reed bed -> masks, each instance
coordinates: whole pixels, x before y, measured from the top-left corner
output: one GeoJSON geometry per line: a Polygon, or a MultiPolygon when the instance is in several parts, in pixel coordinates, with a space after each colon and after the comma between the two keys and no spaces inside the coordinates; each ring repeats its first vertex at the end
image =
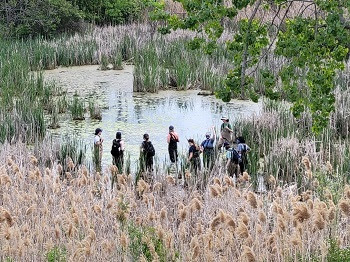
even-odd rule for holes
{"type": "MultiPolygon", "coordinates": [[[[94,261],[208,261],[216,260],[225,261],[331,261],[335,257],[349,260],[348,251],[342,248],[349,246],[350,188],[347,184],[341,192],[339,200],[335,200],[330,192],[326,192],[322,200],[317,191],[317,187],[298,193],[296,186],[281,188],[276,185],[268,194],[258,195],[251,190],[251,178],[246,172],[236,183],[230,178],[221,173],[215,173],[203,191],[198,191],[193,188],[186,190],[176,184],[176,180],[171,176],[157,176],[151,185],[140,179],[136,185],[131,175],[119,174],[115,166],[111,166],[104,174],[91,172],[85,167],[69,161],[69,171],[65,172],[64,179],[60,178],[63,171],[62,165],[56,164],[51,168],[46,168],[41,159],[33,156],[30,151],[20,144],[16,148],[8,146],[0,152],[0,158],[2,165],[0,169],[0,204],[0,256],[1,260],[30,260],[41,261],[54,257],[63,261],[89,260],[94,261]],[[112,191],[110,185],[112,176],[116,177],[117,184],[112,191]]],[[[308,163],[304,162],[306,172],[313,162],[308,163]]]]}

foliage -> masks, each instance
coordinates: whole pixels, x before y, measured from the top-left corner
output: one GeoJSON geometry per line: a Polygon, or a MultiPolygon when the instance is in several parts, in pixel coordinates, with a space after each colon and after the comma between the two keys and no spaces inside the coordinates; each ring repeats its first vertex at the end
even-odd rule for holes
{"type": "Polygon", "coordinates": [[[155,11],[152,15],[153,19],[166,20],[165,26],[160,27],[159,31],[165,34],[178,29],[187,29],[197,32],[201,37],[194,38],[189,45],[193,49],[202,48],[206,53],[211,54],[216,45],[217,40],[221,37],[225,29],[223,19],[237,20],[237,29],[232,33],[232,40],[227,42],[227,48],[230,52],[234,67],[228,74],[225,86],[218,89],[216,95],[225,101],[229,101],[232,96],[244,98],[248,96],[257,101],[257,95],[251,75],[259,68],[262,61],[274,51],[277,55],[285,58],[289,62],[277,72],[273,72],[277,77],[272,83],[267,68],[264,73],[267,86],[266,95],[275,99],[283,98],[293,102],[292,113],[298,118],[306,111],[310,110],[312,115],[312,129],[315,134],[319,134],[327,125],[331,114],[334,110],[335,99],[334,94],[337,72],[344,69],[344,63],[349,52],[350,25],[346,15],[349,11],[350,6],[348,1],[312,1],[250,0],[232,0],[232,6],[225,5],[224,1],[209,0],[201,1],[187,1],[175,0],[181,4],[187,15],[183,18],[175,14],[171,14],[165,11],[165,1],[157,1],[154,5],[155,11]],[[299,12],[289,15],[292,5],[310,1],[305,7],[299,8],[299,12]],[[239,14],[245,9],[250,9],[250,14],[247,19],[239,14]],[[264,10],[270,10],[271,18],[259,14],[264,10]],[[278,85],[276,80],[281,80],[282,86],[278,85]],[[276,17],[282,17],[278,23],[276,17]]]}
{"type": "Polygon", "coordinates": [[[47,252],[46,257],[48,262],[62,262],[66,261],[67,252],[65,248],[66,247],[61,248],[56,246],[47,252]]]}
{"type": "Polygon", "coordinates": [[[84,101],[80,98],[76,96],[74,96],[73,100],[70,107],[71,112],[73,120],[83,120],[85,119],[84,114],[85,112],[84,101]]]}
{"type": "Polygon", "coordinates": [[[46,36],[51,36],[57,32],[72,30],[75,30],[82,17],[81,12],[70,3],[65,0],[15,0],[11,1],[0,1],[0,24],[5,26],[0,32],[0,35],[20,37],[41,35],[46,36]]]}
{"type": "Polygon", "coordinates": [[[339,245],[335,239],[331,239],[329,242],[330,247],[329,245],[328,253],[326,258],[328,262],[348,261],[350,261],[350,248],[345,248],[343,249],[339,247],[339,245]]]}
{"type": "Polygon", "coordinates": [[[77,7],[84,12],[85,18],[89,21],[97,22],[99,24],[109,24],[111,23],[116,24],[127,23],[139,20],[141,17],[142,12],[145,6],[146,0],[106,0],[102,1],[90,0],[69,0],[73,5],[77,7]]]}
{"type": "Polygon", "coordinates": [[[129,249],[130,254],[132,257],[133,261],[139,260],[140,256],[143,255],[147,261],[153,261],[154,258],[150,249],[150,244],[152,244],[156,253],[158,256],[158,260],[163,262],[167,261],[167,255],[166,248],[164,245],[162,240],[157,236],[156,231],[153,227],[143,226],[137,226],[131,223],[128,227],[128,232],[130,240],[129,249]]]}

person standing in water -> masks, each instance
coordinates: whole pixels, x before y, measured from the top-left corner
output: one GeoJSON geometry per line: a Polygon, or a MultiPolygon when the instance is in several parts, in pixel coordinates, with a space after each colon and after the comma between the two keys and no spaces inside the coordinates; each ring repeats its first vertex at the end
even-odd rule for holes
{"type": "Polygon", "coordinates": [[[100,169],[101,167],[102,158],[103,148],[103,141],[104,141],[102,137],[102,129],[100,128],[96,128],[95,132],[94,143],[94,161],[97,167],[97,169],[100,169]]]}
{"type": "Polygon", "coordinates": [[[216,135],[214,127],[212,127],[212,133],[208,132],[206,135],[206,139],[201,143],[201,150],[203,153],[203,162],[204,168],[211,170],[215,161],[214,146],[215,137],[216,135]]]}
{"type": "Polygon", "coordinates": [[[239,165],[241,174],[246,171],[248,165],[248,161],[247,154],[251,149],[250,148],[245,142],[245,141],[244,137],[241,136],[237,138],[238,148],[237,146],[237,151],[240,157],[239,165]]]}
{"type": "Polygon", "coordinates": [[[231,148],[229,143],[225,141],[224,146],[226,150],[226,160],[227,158],[226,168],[227,172],[230,177],[235,177],[237,180],[238,173],[239,155],[238,153],[233,147],[231,148]]]}
{"type": "Polygon", "coordinates": [[[169,153],[170,160],[172,163],[176,163],[178,160],[177,143],[179,142],[179,138],[178,134],[174,131],[174,126],[170,125],[172,126],[169,126],[169,132],[167,136],[168,149],[169,153]]]}
{"type": "Polygon", "coordinates": [[[201,168],[200,157],[200,149],[196,144],[193,139],[188,139],[189,147],[190,145],[189,150],[188,161],[190,164],[190,172],[194,175],[195,183],[198,187],[199,186],[198,182],[199,182],[198,174],[201,168]]]}
{"type": "Polygon", "coordinates": [[[224,122],[221,125],[220,132],[221,130],[221,135],[219,140],[218,143],[218,149],[222,149],[221,148],[225,142],[231,143],[232,138],[232,134],[233,132],[231,124],[230,125],[229,120],[227,117],[223,117],[220,119],[224,122]]]}
{"type": "Polygon", "coordinates": [[[143,135],[143,138],[144,140],[141,145],[141,152],[143,159],[145,167],[145,170],[148,172],[152,172],[153,170],[153,158],[155,155],[155,150],[153,145],[151,141],[149,141],[149,136],[147,133],[143,135]]]}
{"type": "Polygon", "coordinates": [[[121,132],[117,132],[116,135],[116,139],[113,140],[113,142],[111,152],[113,159],[113,165],[117,166],[119,173],[122,173],[123,169],[124,161],[124,152],[125,148],[124,145],[124,141],[122,140],[122,136],[121,132]]]}

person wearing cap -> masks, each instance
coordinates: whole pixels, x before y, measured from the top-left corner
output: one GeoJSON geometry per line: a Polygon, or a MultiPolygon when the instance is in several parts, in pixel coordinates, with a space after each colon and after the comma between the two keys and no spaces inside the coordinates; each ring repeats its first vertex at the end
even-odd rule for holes
{"type": "Polygon", "coordinates": [[[169,126],[169,132],[167,136],[168,149],[169,153],[170,161],[173,163],[177,162],[178,159],[177,144],[179,142],[179,138],[178,134],[174,131],[174,126],[170,125],[172,126],[169,126]]]}
{"type": "Polygon", "coordinates": [[[212,133],[208,132],[206,135],[206,139],[201,143],[201,150],[203,153],[203,162],[204,168],[208,168],[210,170],[212,169],[215,159],[214,150],[214,146],[215,136],[216,136],[214,127],[212,127],[212,133]]]}
{"type": "Polygon", "coordinates": [[[95,131],[94,144],[94,154],[96,163],[100,165],[101,164],[103,148],[103,141],[104,141],[102,137],[101,138],[102,133],[102,129],[101,128],[97,128],[95,131]]]}
{"type": "Polygon", "coordinates": [[[220,132],[221,130],[221,135],[217,145],[218,149],[222,149],[221,148],[225,141],[226,142],[230,143],[232,139],[231,137],[233,132],[231,124],[230,125],[229,120],[227,117],[223,117],[220,119],[224,122],[221,125],[220,132]]]}

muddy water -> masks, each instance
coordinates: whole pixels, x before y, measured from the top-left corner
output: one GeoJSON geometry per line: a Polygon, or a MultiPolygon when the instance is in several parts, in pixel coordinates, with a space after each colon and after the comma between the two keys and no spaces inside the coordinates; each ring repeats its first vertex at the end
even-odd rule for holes
{"type": "MultiPolygon", "coordinates": [[[[82,67],[61,68],[44,72],[46,79],[53,80],[59,85],[66,89],[69,97],[77,93],[84,98],[91,97],[102,107],[102,121],[91,120],[87,112],[85,121],[73,121],[69,115],[60,116],[60,129],[50,130],[53,134],[63,136],[68,133],[73,134],[84,140],[89,147],[93,145],[94,131],[98,126],[104,130],[102,135],[104,139],[103,166],[107,167],[112,161],[110,153],[111,145],[117,131],[121,131],[126,144],[126,150],[130,155],[132,167],[135,169],[143,134],[148,132],[156,150],[158,163],[168,159],[166,138],[169,125],[173,125],[180,136],[180,151],[186,152],[188,145],[185,138],[193,138],[198,141],[202,141],[206,132],[214,125],[218,127],[221,123],[220,119],[222,115],[229,116],[232,122],[238,117],[251,115],[259,111],[261,107],[260,103],[233,100],[229,103],[224,103],[211,96],[209,97],[198,96],[198,91],[162,91],[157,94],[147,94],[133,93],[132,88],[133,81],[132,66],[127,66],[123,71],[99,71],[97,66],[80,66],[82,67]]],[[[91,150],[88,148],[87,157],[91,161],[91,150]]]]}

